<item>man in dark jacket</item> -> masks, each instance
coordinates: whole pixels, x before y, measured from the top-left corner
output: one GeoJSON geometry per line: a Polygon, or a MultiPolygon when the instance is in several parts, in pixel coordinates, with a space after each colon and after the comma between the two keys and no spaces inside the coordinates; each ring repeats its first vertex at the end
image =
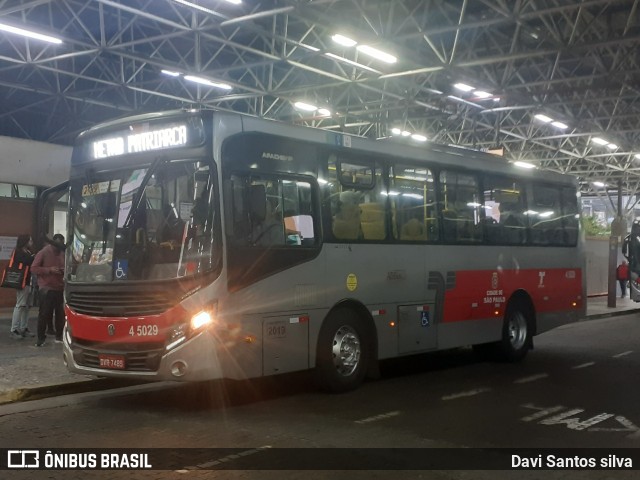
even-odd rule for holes
{"type": "Polygon", "coordinates": [[[34,259],[32,237],[28,234],[18,235],[16,246],[14,253],[14,262],[17,264],[22,264],[27,271],[23,288],[16,291],[16,304],[12,315],[11,334],[13,338],[21,339],[27,336],[33,337],[34,335],[28,330],[28,322],[29,308],[32,290],[31,287],[31,281],[29,269],[34,259]]]}
{"type": "Polygon", "coordinates": [[[46,337],[46,328],[55,313],[55,341],[61,344],[63,330],[65,321],[63,300],[64,278],[65,250],[64,236],[56,233],[53,238],[36,256],[32,265],[32,272],[36,274],[41,298],[39,311],[37,331],[37,341],[36,346],[40,347],[44,345],[46,337]]]}

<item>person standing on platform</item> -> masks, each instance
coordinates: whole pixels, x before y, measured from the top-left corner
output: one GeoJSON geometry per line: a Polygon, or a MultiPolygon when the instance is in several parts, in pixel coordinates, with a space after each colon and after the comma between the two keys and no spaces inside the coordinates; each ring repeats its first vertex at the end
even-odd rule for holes
{"type": "MultiPolygon", "coordinates": [[[[30,280],[30,272],[27,272],[25,280],[25,287],[16,291],[16,304],[13,311],[11,329],[11,336],[17,339],[21,339],[27,336],[33,337],[35,335],[28,330],[28,317],[32,290],[30,280]]],[[[33,243],[31,236],[27,234],[18,236],[15,251],[14,262],[28,266],[32,265],[34,260],[33,243]]]]}
{"type": "Polygon", "coordinates": [[[36,255],[32,265],[32,270],[37,277],[40,294],[40,302],[37,331],[37,341],[36,346],[41,347],[45,342],[47,325],[55,314],[55,343],[61,343],[63,330],[65,321],[63,292],[64,286],[65,240],[63,235],[55,234],[52,241],[47,240],[48,244],[36,255]]]}
{"type": "Polygon", "coordinates": [[[617,267],[616,272],[616,277],[619,283],[621,290],[621,298],[625,298],[626,294],[626,290],[628,279],[628,266],[627,261],[623,260],[621,264],[617,267]]]}

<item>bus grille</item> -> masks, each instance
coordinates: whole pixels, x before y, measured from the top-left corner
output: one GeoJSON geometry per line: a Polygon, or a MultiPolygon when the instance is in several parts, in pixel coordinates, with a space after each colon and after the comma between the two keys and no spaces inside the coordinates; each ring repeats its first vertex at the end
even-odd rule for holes
{"type": "Polygon", "coordinates": [[[76,291],[68,293],[67,300],[68,306],[77,313],[95,316],[113,317],[120,316],[139,316],[161,314],[172,306],[171,295],[161,291],[150,292],[122,291],[76,291]]]}
{"type": "Polygon", "coordinates": [[[99,356],[101,353],[121,355],[125,357],[125,371],[157,371],[163,351],[163,344],[129,344],[120,349],[117,344],[109,345],[109,351],[100,351],[85,345],[75,343],[73,347],[73,356],[76,363],[83,366],[94,368],[100,368],[99,356]],[[138,348],[142,350],[133,350],[132,345],[138,348]]]}

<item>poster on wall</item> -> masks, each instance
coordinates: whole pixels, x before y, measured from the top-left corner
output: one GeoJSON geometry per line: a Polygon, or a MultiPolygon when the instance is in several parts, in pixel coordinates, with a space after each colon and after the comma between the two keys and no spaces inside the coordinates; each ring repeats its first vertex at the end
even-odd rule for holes
{"type": "Polygon", "coordinates": [[[9,260],[14,249],[16,244],[17,238],[16,236],[0,236],[0,260],[9,260]]]}

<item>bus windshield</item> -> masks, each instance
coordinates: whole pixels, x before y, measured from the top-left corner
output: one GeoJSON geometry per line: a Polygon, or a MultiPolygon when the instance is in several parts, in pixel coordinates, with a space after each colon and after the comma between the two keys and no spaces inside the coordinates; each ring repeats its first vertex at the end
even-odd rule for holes
{"type": "Polygon", "coordinates": [[[70,190],[70,207],[72,236],[67,254],[68,282],[114,282],[132,280],[159,280],[177,278],[211,270],[221,258],[219,222],[215,214],[214,202],[217,197],[212,170],[209,165],[198,161],[157,161],[151,166],[90,175],[72,180],[70,190]]]}

